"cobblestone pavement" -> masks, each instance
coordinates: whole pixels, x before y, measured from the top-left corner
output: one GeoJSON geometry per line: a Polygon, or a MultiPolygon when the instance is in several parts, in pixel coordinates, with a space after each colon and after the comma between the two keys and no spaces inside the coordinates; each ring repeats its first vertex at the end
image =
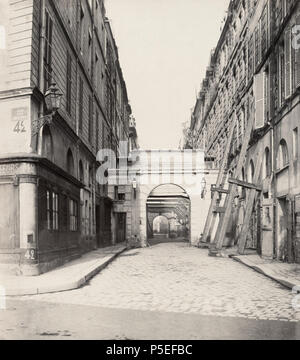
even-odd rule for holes
{"type": "Polygon", "coordinates": [[[292,306],[292,300],[294,296],[289,290],[260,274],[230,259],[208,257],[207,251],[191,247],[184,243],[176,243],[172,244],[161,244],[143,249],[134,249],[122,254],[118,259],[90,281],[89,285],[77,290],[66,292],[22,297],[26,299],[59,303],[80,304],[110,308],[186,313],[193,313],[226,317],[239,317],[251,319],[291,321],[300,321],[300,310],[296,311],[292,306]]]}

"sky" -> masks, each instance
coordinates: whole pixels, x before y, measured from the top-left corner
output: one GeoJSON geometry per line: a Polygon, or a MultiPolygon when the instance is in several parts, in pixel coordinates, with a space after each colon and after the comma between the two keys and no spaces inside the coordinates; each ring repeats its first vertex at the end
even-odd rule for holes
{"type": "Polygon", "coordinates": [[[140,149],[178,149],[179,143],[182,136],[183,123],[190,121],[191,111],[195,104],[197,91],[198,93],[209,62],[211,49],[215,47],[222,31],[220,29],[230,0],[106,0],[106,15],[110,19],[119,52],[120,61],[127,87],[130,103],[136,120],[140,149]]]}

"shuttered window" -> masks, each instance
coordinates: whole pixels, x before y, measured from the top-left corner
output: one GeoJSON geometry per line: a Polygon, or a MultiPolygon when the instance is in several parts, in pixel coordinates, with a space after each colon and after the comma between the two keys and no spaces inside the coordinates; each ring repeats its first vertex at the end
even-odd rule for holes
{"type": "Polygon", "coordinates": [[[299,39],[300,31],[300,14],[296,19],[296,26],[298,26],[298,28],[295,27],[293,32],[294,40],[293,38],[294,57],[295,61],[294,62],[294,75],[295,87],[299,87],[300,85],[300,37],[299,39]]]}
{"type": "Polygon", "coordinates": [[[69,230],[74,232],[78,230],[78,203],[72,199],[70,199],[69,202],[69,230]]]}
{"type": "Polygon", "coordinates": [[[252,34],[249,41],[248,46],[248,78],[249,80],[252,78],[254,71],[254,56],[253,58],[254,50],[254,39],[253,34],[252,34]]]}
{"type": "Polygon", "coordinates": [[[51,230],[51,198],[51,194],[49,190],[47,190],[46,193],[46,201],[47,217],[47,229],[50,230],[51,230]]]}
{"type": "Polygon", "coordinates": [[[72,80],[72,60],[71,56],[69,52],[67,52],[67,62],[66,81],[66,109],[69,114],[71,114],[71,98],[72,80]]]}
{"type": "Polygon", "coordinates": [[[260,62],[261,56],[261,43],[260,28],[260,24],[258,24],[255,30],[255,70],[260,62]]]}
{"type": "Polygon", "coordinates": [[[287,29],[285,33],[284,54],[285,52],[285,98],[288,98],[291,94],[291,89],[292,81],[291,74],[292,76],[291,67],[291,63],[292,65],[291,58],[291,29],[287,29]]]}
{"type": "Polygon", "coordinates": [[[89,141],[92,142],[93,128],[93,105],[92,98],[93,97],[89,96],[89,115],[88,124],[89,128],[88,129],[88,133],[89,141]]]}
{"type": "Polygon", "coordinates": [[[100,135],[99,124],[99,113],[97,110],[96,115],[96,120],[95,118],[96,124],[96,151],[98,152],[100,150],[99,147],[99,142],[100,138],[99,140],[100,135]]]}
{"type": "Polygon", "coordinates": [[[68,199],[66,195],[62,195],[61,198],[60,205],[60,209],[61,213],[60,216],[61,230],[63,231],[67,231],[68,229],[68,199]]]}
{"type": "Polygon", "coordinates": [[[52,49],[53,27],[53,22],[48,12],[46,10],[45,17],[45,32],[44,63],[44,91],[45,91],[50,87],[52,80],[52,49]]]}
{"type": "Polygon", "coordinates": [[[255,108],[255,129],[258,129],[264,127],[265,123],[265,101],[264,97],[265,91],[265,74],[266,73],[262,72],[254,76],[254,86],[255,108]]]}
{"type": "Polygon", "coordinates": [[[261,48],[262,56],[264,56],[267,50],[268,44],[268,4],[266,4],[263,11],[261,21],[261,48]]]}
{"type": "Polygon", "coordinates": [[[283,103],[285,98],[285,58],[284,53],[282,47],[280,48],[279,57],[279,64],[278,62],[279,70],[279,103],[280,107],[283,103]]]}
{"type": "Polygon", "coordinates": [[[57,193],[53,192],[52,195],[52,229],[55,230],[59,230],[59,197],[57,193]]]}
{"type": "Polygon", "coordinates": [[[83,81],[84,80],[80,79],[79,84],[79,115],[78,113],[79,119],[78,117],[79,123],[79,129],[80,133],[82,131],[83,117],[83,81]]]}

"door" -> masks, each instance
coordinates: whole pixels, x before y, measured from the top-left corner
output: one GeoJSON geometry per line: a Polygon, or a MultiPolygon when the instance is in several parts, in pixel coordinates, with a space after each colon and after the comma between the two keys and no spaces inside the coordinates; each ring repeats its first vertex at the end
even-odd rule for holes
{"type": "Polygon", "coordinates": [[[277,214],[277,245],[276,243],[277,250],[277,254],[278,260],[286,262],[288,261],[288,239],[289,235],[288,224],[288,202],[286,197],[282,198],[278,198],[277,214]]]}
{"type": "Polygon", "coordinates": [[[101,243],[100,226],[100,207],[98,204],[96,207],[96,235],[97,243],[97,247],[101,247],[101,243]]]}
{"type": "Polygon", "coordinates": [[[294,246],[295,262],[299,264],[300,264],[300,195],[296,195],[295,198],[293,206],[293,235],[292,233],[294,246]]]}
{"type": "Polygon", "coordinates": [[[5,249],[12,249],[20,247],[19,236],[19,226],[18,195],[18,188],[12,184],[6,184],[0,183],[0,197],[1,201],[0,206],[0,215],[1,213],[0,222],[0,248],[5,249]]]}
{"type": "Polygon", "coordinates": [[[116,213],[116,243],[126,242],[126,213],[116,213]]]}
{"type": "Polygon", "coordinates": [[[271,199],[263,199],[261,214],[261,255],[266,258],[273,259],[274,254],[275,250],[273,236],[274,223],[273,218],[273,200],[271,199]]]}

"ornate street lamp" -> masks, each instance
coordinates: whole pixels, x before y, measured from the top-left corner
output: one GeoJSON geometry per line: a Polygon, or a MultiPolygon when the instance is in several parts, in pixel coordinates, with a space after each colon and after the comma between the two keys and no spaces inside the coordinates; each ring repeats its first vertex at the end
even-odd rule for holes
{"type": "Polygon", "coordinates": [[[38,134],[40,130],[46,123],[50,124],[52,122],[53,116],[60,107],[61,103],[61,99],[63,95],[59,90],[54,82],[50,85],[50,86],[46,92],[44,97],[45,101],[47,114],[44,116],[37,119],[33,121],[32,130],[32,135],[34,135],[38,134]]]}
{"type": "Polygon", "coordinates": [[[63,94],[59,92],[59,90],[56,85],[55,83],[52,83],[47,91],[46,90],[45,97],[45,102],[47,109],[48,112],[53,114],[54,113],[60,108],[61,103],[61,99],[63,94]]]}

